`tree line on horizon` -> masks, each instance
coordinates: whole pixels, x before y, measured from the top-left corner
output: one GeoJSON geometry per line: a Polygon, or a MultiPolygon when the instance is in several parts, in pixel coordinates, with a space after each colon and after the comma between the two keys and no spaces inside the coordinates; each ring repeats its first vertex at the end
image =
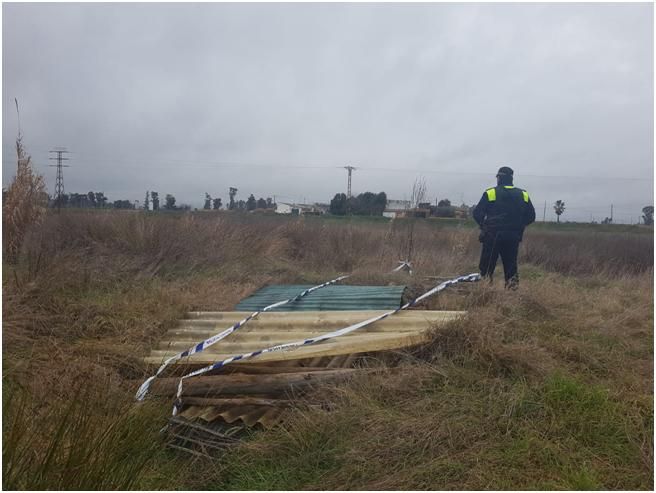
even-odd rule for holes
{"type": "MultiPolygon", "coordinates": [[[[144,203],[138,207],[138,201],[132,201],[125,199],[110,201],[104,192],[70,193],[63,194],[59,200],[43,192],[48,207],[134,210],[138,208],[155,211],[192,210],[191,206],[187,204],[181,204],[177,205],[175,196],[167,193],[164,198],[164,204],[160,207],[159,193],[155,191],[147,191],[144,203]]],[[[329,213],[335,215],[359,215],[382,216],[387,204],[387,196],[385,192],[376,193],[365,192],[349,198],[343,193],[337,193],[330,202],[329,213]]],[[[277,210],[277,205],[271,197],[256,199],[254,195],[250,194],[247,200],[236,200],[237,189],[230,186],[229,193],[230,201],[226,206],[226,210],[247,211],[252,211],[256,209],[271,210],[277,210]]],[[[437,207],[427,203],[418,204],[419,208],[430,209],[432,215],[439,217],[455,217],[455,209],[447,198],[438,202],[437,207]]],[[[221,198],[213,198],[209,193],[205,193],[203,210],[220,210],[224,205],[221,198]]],[[[640,219],[644,225],[650,226],[654,224],[654,206],[649,205],[642,208],[640,219]]],[[[566,208],[565,202],[558,199],[553,206],[558,223],[566,208]]],[[[611,218],[607,217],[600,224],[609,224],[613,222],[611,218]]],[[[3,205],[8,191],[3,188],[3,205]]]]}
{"type": "MultiPolygon", "coordinates": [[[[387,206],[387,194],[384,192],[377,193],[369,192],[365,192],[349,198],[343,193],[336,193],[330,203],[329,213],[335,215],[345,215],[349,214],[356,215],[382,216],[387,206]]],[[[423,209],[428,210],[431,216],[440,217],[456,217],[456,209],[451,203],[449,199],[441,199],[435,206],[427,202],[423,202],[416,204],[416,209],[423,209]]],[[[413,208],[409,203],[409,209],[413,208]]]]}
{"type": "Polygon", "coordinates": [[[329,209],[330,214],[337,215],[345,215],[349,214],[358,215],[374,215],[381,216],[387,205],[387,196],[385,192],[375,193],[369,192],[365,192],[349,198],[343,193],[337,193],[331,201],[329,209]]]}

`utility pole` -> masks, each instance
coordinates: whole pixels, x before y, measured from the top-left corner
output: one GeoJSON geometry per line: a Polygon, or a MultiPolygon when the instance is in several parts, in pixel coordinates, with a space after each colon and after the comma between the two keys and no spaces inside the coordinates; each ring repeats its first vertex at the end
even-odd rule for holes
{"type": "Polygon", "coordinates": [[[61,208],[61,204],[63,200],[64,190],[63,167],[68,167],[70,166],[62,164],[62,162],[70,159],[63,157],[63,154],[67,154],[69,152],[64,148],[56,148],[48,152],[53,153],[57,153],[57,158],[51,157],[48,159],[57,161],[57,165],[48,165],[51,167],[57,167],[56,180],[55,191],[58,213],[60,213],[61,208]]]}
{"type": "Polygon", "coordinates": [[[543,216],[543,223],[546,222],[546,199],[544,203],[543,216]]]}
{"type": "Polygon", "coordinates": [[[352,171],[358,169],[352,166],[346,166],[344,167],[348,172],[348,176],[347,195],[347,199],[351,199],[351,189],[352,175],[352,171]]]}
{"type": "Polygon", "coordinates": [[[610,217],[610,221],[612,224],[613,220],[613,204],[611,204],[610,217]]]}

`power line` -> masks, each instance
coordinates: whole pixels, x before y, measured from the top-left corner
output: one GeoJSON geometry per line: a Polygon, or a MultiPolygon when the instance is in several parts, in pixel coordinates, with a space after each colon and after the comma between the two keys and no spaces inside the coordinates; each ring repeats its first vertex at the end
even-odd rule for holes
{"type": "MultiPolygon", "coordinates": [[[[269,164],[233,163],[204,163],[184,162],[184,167],[209,168],[253,168],[307,170],[334,170],[343,166],[321,166],[269,164]]],[[[357,169],[364,172],[372,172],[407,173],[411,172],[418,173],[464,176],[491,176],[490,172],[474,172],[454,171],[439,169],[391,168],[365,167],[358,167],[357,169]]],[[[606,181],[653,182],[653,178],[649,177],[640,178],[630,177],[596,176],[552,175],[521,174],[520,180],[525,178],[565,180],[571,180],[575,179],[591,181],[606,181]]],[[[155,163],[115,160],[113,164],[122,164],[134,167],[144,166],[162,168],[178,168],[182,166],[164,162],[155,163]]],[[[96,164],[109,164],[111,161],[95,161],[96,164]]]]}
{"type": "MultiPolygon", "coordinates": [[[[321,165],[312,163],[302,164],[264,163],[242,162],[224,162],[196,161],[180,159],[170,160],[172,159],[152,161],[152,158],[142,160],[126,159],[111,159],[112,164],[120,163],[133,166],[153,165],[159,167],[180,167],[181,165],[190,167],[227,168],[266,168],[289,169],[306,169],[310,170],[321,169],[331,170],[346,167],[335,165],[321,165]]],[[[492,176],[491,171],[458,171],[441,168],[413,168],[365,166],[361,166],[356,169],[363,171],[405,173],[411,172],[433,174],[433,173],[468,176],[492,176]]],[[[637,177],[616,176],[574,175],[544,175],[527,173],[518,174],[519,179],[528,178],[551,179],[576,179],[622,181],[653,181],[653,176],[637,177]]],[[[89,162],[109,163],[110,161],[79,153],[89,162]]]]}

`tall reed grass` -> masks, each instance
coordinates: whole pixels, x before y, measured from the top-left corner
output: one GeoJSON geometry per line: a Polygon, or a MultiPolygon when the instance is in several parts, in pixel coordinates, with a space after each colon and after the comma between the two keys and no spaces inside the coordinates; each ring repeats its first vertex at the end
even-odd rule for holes
{"type": "Polygon", "coordinates": [[[31,158],[26,152],[23,146],[21,136],[16,140],[17,160],[17,173],[8,189],[6,200],[3,204],[2,218],[3,222],[3,246],[4,258],[10,262],[15,262],[27,231],[31,226],[39,223],[45,215],[48,198],[43,177],[32,170],[31,158]]]}

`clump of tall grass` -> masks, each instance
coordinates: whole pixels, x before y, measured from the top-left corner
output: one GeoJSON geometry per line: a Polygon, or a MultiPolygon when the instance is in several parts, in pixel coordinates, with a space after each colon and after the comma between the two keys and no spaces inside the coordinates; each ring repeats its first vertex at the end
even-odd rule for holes
{"type": "Polygon", "coordinates": [[[20,135],[16,141],[17,159],[17,174],[8,189],[6,199],[3,204],[2,216],[3,224],[3,246],[5,257],[9,262],[15,262],[27,231],[29,227],[42,221],[45,214],[48,198],[43,177],[32,170],[31,157],[25,152],[20,135]]]}
{"type": "Polygon", "coordinates": [[[91,390],[79,390],[71,400],[49,409],[48,414],[41,416],[34,409],[28,392],[10,384],[3,398],[3,485],[4,490],[121,490],[130,489],[145,476],[149,464],[162,450],[164,443],[157,431],[165,421],[161,410],[151,404],[135,407],[122,396],[115,394],[102,396],[91,390]]]}

